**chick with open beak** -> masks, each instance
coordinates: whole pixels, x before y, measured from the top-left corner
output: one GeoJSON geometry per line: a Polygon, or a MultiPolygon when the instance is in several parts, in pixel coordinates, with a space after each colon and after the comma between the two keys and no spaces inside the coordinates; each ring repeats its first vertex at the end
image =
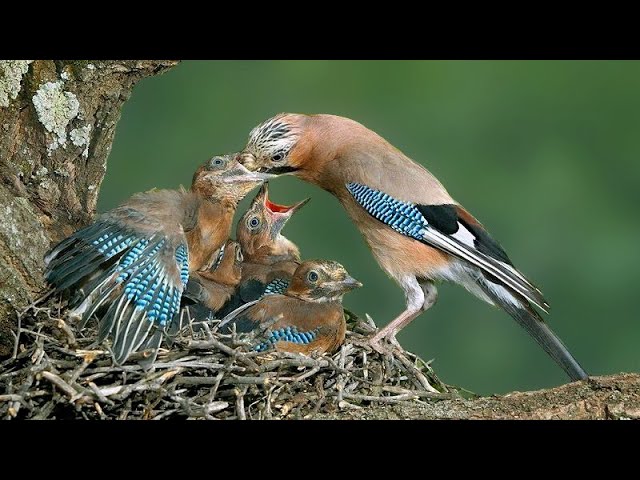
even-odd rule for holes
{"type": "Polygon", "coordinates": [[[302,262],[294,273],[289,286],[284,293],[265,296],[255,304],[240,313],[223,326],[222,331],[229,332],[235,326],[236,332],[249,332],[260,329],[254,349],[261,352],[272,349],[303,354],[334,352],[344,342],[346,327],[342,299],[345,293],[363,285],[351,276],[342,265],[334,261],[316,260],[302,262]]]}
{"type": "Polygon", "coordinates": [[[221,317],[250,301],[257,300],[265,293],[265,289],[269,286],[269,293],[284,292],[301,260],[299,250],[294,243],[282,235],[282,230],[290,218],[307,203],[307,199],[290,206],[276,204],[269,199],[268,183],[264,183],[248,210],[239,220],[236,231],[236,239],[241,245],[244,256],[242,271],[242,278],[234,296],[230,300],[218,313],[221,317]]]}

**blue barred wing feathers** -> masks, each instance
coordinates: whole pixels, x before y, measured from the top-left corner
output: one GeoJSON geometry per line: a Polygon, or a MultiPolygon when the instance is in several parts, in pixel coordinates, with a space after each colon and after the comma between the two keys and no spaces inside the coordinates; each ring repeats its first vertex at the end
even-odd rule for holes
{"type": "Polygon", "coordinates": [[[45,257],[45,278],[55,291],[60,292],[68,289],[76,293],[71,302],[75,316],[81,317],[81,327],[94,315],[100,319],[98,340],[101,341],[110,336],[113,340],[112,347],[115,362],[121,363],[151,337],[153,345],[158,344],[158,335],[155,330],[163,331],[179,309],[181,296],[189,277],[189,254],[187,242],[180,221],[180,197],[174,192],[151,192],[137,195],[130,202],[103,215],[93,224],[80,230],[58,244],[45,257]],[[146,206],[142,201],[145,196],[151,200],[146,206]]]}

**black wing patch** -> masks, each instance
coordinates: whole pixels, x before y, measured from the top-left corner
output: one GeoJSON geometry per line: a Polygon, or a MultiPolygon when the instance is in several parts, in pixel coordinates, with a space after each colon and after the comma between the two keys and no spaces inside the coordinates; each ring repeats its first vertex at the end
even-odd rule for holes
{"type": "Polygon", "coordinates": [[[251,279],[246,281],[239,287],[238,291],[238,295],[240,296],[242,303],[247,303],[251,301],[259,299],[263,295],[265,288],[265,283],[255,279],[251,279]]]}
{"type": "Polygon", "coordinates": [[[252,331],[260,325],[260,322],[252,320],[246,313],[242,314],[220,328],[220,332],[225,334],[231,333],[232,325],[235,325],[236,333],[247,333],[252,331]]]}
{"type": "Polygon", "coordinates": [[[462,214],[461,208],[455,204],[432,205],[419,205],[415,205],[425,218],[430,226],[447,235],[454,235],[460,230],[460,226],[465,228],[474,236],[473,246],[479,251],[502,262],[513,265],[506,253],[499,243],[492,237],[488,233],[479,223],[470,221],[470,214],[462,214]]]}
{"type": "Polygon", "coordinates": [[[429,225],[448,235],[456,233],[459,229],[458,220],[458,216],[455,205],[443,204],[445,205],[418,205],[415,205],[427,221],[429,225]]]}

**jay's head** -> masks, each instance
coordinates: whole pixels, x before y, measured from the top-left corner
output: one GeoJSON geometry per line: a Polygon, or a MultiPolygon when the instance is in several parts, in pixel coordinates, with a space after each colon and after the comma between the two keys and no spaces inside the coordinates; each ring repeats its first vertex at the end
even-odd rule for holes
{"type": "Polygon", "coordinates": [[[290,206],[280,205],[270,201],[268,194],[268,183],[264,183],[262,187],[254,199],[250,207],[240,219],[237,226],[236,235],[248,260],[261,258],[266,260],[270,258],[283,258],[300,260],[298,247],[281,234],[283,227],[296,211],[308,202],[309,198],[290,206]]]}
{"type": "Polygon", "coordinates": [[[230,286],[236,286],[240,283],[242,271],[243,253],[239,243],[232,240],[228,240],[220,249],[216,259],[210,270],[210,278],[217,283],[230,286]]]}
{"type": "Polygon", "coordinates": [[[362,283],[351,277],[343,266],[337,262],[324,260],[310,260],[302,263],[296,270],[285,295],[296,297],[306,301],[321,302],[326,302],[341,301],[344,294],[351,290],[361,287],[362,283]]]}
{"type": "Polygon", "coordinates": [[[216,199],[227,198],[237,202],[241,200],[252,189],[275,175],[263,172],[257,172],[251,171],[237,161],[237,154],[214,156],[198,168],[194,174],[192,182],[192,189],[207,198],[216,199]]]}
{"type": "Polygon", "coordinates": [[[247,144],[239,157],[240,162],[250,170],[255,171],[276,174],[298,174],[303,171],[306,158],[306,134],[311,121],[311,117],[301,114],[282,113],[273,117],[258,125],[250,132],[247,144]]]}
{"type": "Polygon", "coordinates": [[[251,171],[281,175],[286,174],[293,175],[331,191],[333,186],[335,169],[329,167],[336,158],[347,158],[355,152],[364,151],[368,154],[378,155],[381,148],[383,152],[395,149],[386,140],[357,122],[348,118],[326,114],[315,114],[311,115],[287,113],[281,113],[258,125],[250,132],[247,144],[237,157],[239,161],[251,171]]]}

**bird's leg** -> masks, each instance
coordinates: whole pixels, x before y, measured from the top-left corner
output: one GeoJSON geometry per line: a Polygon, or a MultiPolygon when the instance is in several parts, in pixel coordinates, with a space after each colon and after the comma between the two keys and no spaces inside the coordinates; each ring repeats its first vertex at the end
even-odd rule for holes
{"type": "Polygon", "coordinates": [[[401,349],[401,346],[396,338],[397,333],[410,323],[421,313],[432,307],[436,302],[438,295],[437,288],[433,282],[425,280],[418,282],[414,276],[399,282],[405,291],[407,302],[407,309],[372,337],[369,342],[374,350],[382,354],[384,349],[380,346],[380,341],[384,338],[393,345],[401,349]]]}
{"type": "Polygon", "coordinates": [[[424,295],[424,300],[419,312],[412,317],[399,324],[397,328],[389,333],[386,337],[388,342],[396,346],[397,348],[402,349],[402,348],[396,338],[397,333],[412,321],[421,313],[426,311],[436,303],[438,296],[438,292],[434,282],[423,280],[419,282],[420,286],[424,295]]]}
{"type": "Polygon", "coordinates": [[[372,337],[369,341],[373,349],[381,353],[383,349],[380,345],[380,341],[385,338],[396,347],[401,348],[396,338],[397,333],[417,317],[421,312],[425,311],[433,305],[437,298],[437,290],[434,284],[429,281],[424,281],[420,282],[413,276],[408,276],[401,278],[399,282],[405,292],[407,306],[405,310],[386,326],[372,337]]]}
{"type": "Polygon", "coordinates": [[[386,326],[369,339],[370,346],[379,353],[383,354],[386,352],[380,343],[383,338],[385,338],[396,347],[401,348],[396,338],[396,334],[406,325],[421,313],[421,309],[418,307],[417,309],[413,308],[408,308],[399,315],[386,326]]]}

